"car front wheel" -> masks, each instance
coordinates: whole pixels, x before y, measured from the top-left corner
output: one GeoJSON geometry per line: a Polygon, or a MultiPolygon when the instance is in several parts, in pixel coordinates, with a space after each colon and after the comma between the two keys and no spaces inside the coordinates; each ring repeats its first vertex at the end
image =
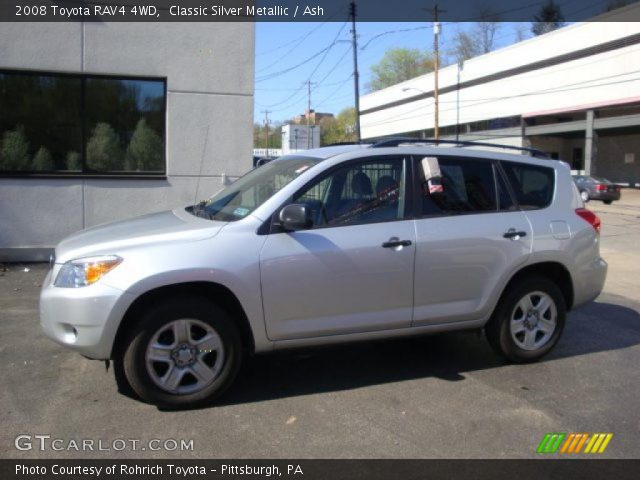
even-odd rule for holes
{"type": "Polygon", "coordinates": [[[185,296],[164,302],[150,309],[140,320],[126,338],[119,360],[127,381],[135,393],[145,401],[166,408],[195,408],[209,404],[230,385],[238,371],[242,356],[241,340],[236,327],[229,315],[222,309],[200,297],[185,296]]]}
{"type": "Polygon", "coordinates": [[[506,291],[497,308],[487,325],[486,332],[489,342],[496,351],[512,361],[520,363],[536,361],[549,352],[557,343],[563,330],[566,318],[566,305],[562,293],[554,282],[544,277],[532,276],[526,278],[506,291]]]}

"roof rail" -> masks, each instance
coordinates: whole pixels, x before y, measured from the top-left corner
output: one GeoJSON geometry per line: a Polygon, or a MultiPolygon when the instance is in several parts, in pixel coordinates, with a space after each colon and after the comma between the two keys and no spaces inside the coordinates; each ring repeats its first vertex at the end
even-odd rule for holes
{"type": "Polygon", "coordinates": [[[357,142],[353,141],[355,142],[335,142],[330,144],[324,145],[323,146],[323,147],[340,146],[357,145],[364,144],[361,142],[357,142]]]}
{"type": "Polygon", "coordinates": [[[454,145],[460,147],[485,147],[498,148],[510,150],[515,150],[528,153],[533,157],[548,159],[551,157],[548,154],[540,150],[532,148],[521,147],[483,142],[450,140],[432,139],[423,139],[408,137],[409,138],[397,137],[395,138],[391,138],[374,143],[371,148],[378,148],[398,146],[407,143],[418,143],[440,145],[454,145]]]}

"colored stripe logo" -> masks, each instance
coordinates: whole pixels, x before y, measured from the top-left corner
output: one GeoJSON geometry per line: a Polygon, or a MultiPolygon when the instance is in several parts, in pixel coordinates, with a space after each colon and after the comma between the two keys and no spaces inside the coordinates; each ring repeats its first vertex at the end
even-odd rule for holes
{"type": "Polygon", "coordinates": [[[539,454],[553,454],[557,453],[564,454],[577,454],[581,453],[590,454],[601,454],[605,451],[613,436],[613,433],[546,433],[536,451],[539,454]]]}

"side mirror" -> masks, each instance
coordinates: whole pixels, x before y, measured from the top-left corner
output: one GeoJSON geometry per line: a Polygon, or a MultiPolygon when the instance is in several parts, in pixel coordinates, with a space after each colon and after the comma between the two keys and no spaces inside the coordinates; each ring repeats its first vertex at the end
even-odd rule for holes
{"type": "Polygon", "coordinates": [[[305,205],[299,204],[291,204],[286,206],[280,211],[279,218],[282,228],[286,231],[294,231],[308,229],[312,227],[313,223],[311,216],[311,212],[305,205]]]}

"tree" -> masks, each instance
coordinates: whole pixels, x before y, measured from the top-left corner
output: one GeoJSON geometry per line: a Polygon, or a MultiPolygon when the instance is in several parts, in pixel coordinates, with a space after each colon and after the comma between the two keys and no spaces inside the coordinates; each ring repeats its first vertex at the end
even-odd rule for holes
{"type": "Polygon", "coordinates": [[[51,171],[55,169],[54,161],[50,151],[43,146],[41,146],[34,156],[32,166],[33,170],[40,171],[51,171]]]}
{"type": "Polygon", "coordinates": [[[514,30],[516,42],[520,42],[525,40],[529,37],[527,33],[528,30],[525,24],[519,23],[514,27],[514,30]]]}
{"type": "Polygon", "coordinates": [[[29,143],[26,137],[23,126],[18,125],[16,129],[3,132],[2,147],[0,151],[0,161],[3,170],[10,171],[25,170],[29,168],[29,143]]]}
{"type": "Polygon", "coordinates": [[[87,166],[91,169],[97,171],[109,171],[122,169],[122,153],[119,142],[118,136],[112,127],[106,123],[98,123],[95,127],[86,149],[87,166]]]}
{"type": "MultiPolygon", "coordinates": [[[[281,148],[282,142],[282,124],[269,125],[269,143],[268,147],[271,149],[277,149],[281,148]]],[[[266,127],[261,123],[254,123],[254,148],[265,148],[266,136],[266,127]]]]}
{"type": "Polygon", "coordinates": [[[452,54],[455,62],[460,63],[477,56],[481,54],[479,46],[468,32],[460,30],[454,35],[452,54]]]}
{"type": "Polygon", "coordinates": [[[538,14],[534,15],[534,21],[532,25],[532,33],[537,36],[556,30],[564,25],[564,19],[559,6],[552,0],[550,0],[542,6],[538,14]]]}
{"type": "Polygon", "coordinates": [[[480,8],[477,16],[480,20],[474,25],[473,29],[474,35],[479,43],[479,47],[482,54],[491,52],[495,47],[495,36],[500,27],[500,15],[497,13],[489,6],[485,6],[480,8]]]}
{"type": "Polygon", "coordinates": [[[69,151],[66,156],[65,163],[66,170],[74,171],[78,171],[82,169],[80,158],[80,154],[75,151],[69,151]]]}
{"type": "Polygon", "coordinates": [[[434,71],[434,60],[431,54],[417,49],[395,48],[386,51],[381,61],[371,67],[373,77],[367,86],[367,90],[372,91],[379,90],[416,77],[434,71]]]}
{"type": "Polygon", "coordinates": [[[334,143],[347,142],[352,142],[356,141],[355,124],[355,108],[351,107],[342,110],[336,117],[325,117],[320,121],[321,135],[321,145],[329,145],[334,143]]]}
{"type": "Polygon", "coordinates": [[[162,138],[147,124],[145,119],[141,118],[138,122],[126,151],[125,160],[125,169],[129,171],[155,171],[162,170],[163,152],[162,138]]]}

